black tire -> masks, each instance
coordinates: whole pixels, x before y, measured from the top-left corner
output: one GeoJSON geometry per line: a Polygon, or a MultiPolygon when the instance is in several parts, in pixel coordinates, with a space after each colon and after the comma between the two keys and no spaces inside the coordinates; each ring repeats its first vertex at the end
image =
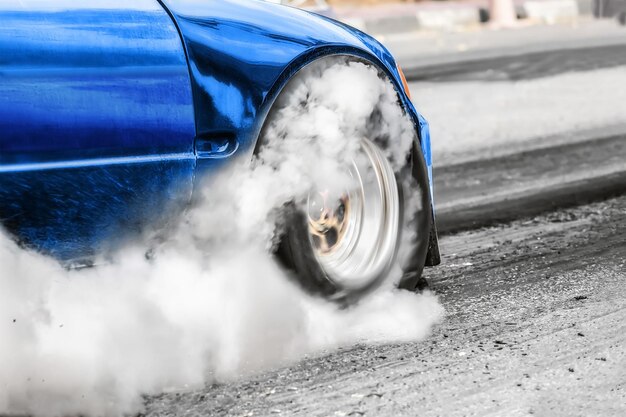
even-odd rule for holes
{"type": "MultiPolygon", "coordinates": [[[[394,262],[400,262],[403,274],[398,287],[409,290],[422,289],[426,286],[422,274],[427,254],[432,223],[430,187],[427,166],[418,142],[414,144],[411,154],[407,156],[407,163],[401,171],[395,173],[401,205],[400,229],[407,228],[417,231],[415,238],[408,242],[399,237],[395,254],[402,250],[402,259],[395,259],[394,262]],[[408,207],[409,195],[417,191],[421,207],[408,207]],[[401,249],[402,241],[406,247],[401,249]]],[[[377,288],[389,278],[389,269],[373,279],[359,286],[345,286],[328,275],[316,257],[315,250],[309,234],[309,226],[306,213],[294,203],[284,208],[284,227],[277,251],[277,255],[284,265],[293,271],[293,278],[310,293],[343,303],[354,303],[377,288]]]]}

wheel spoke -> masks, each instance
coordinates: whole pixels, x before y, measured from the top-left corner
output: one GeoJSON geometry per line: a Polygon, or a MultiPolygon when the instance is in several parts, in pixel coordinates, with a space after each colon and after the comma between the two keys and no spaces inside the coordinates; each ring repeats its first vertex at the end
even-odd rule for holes
{"type": "Polygon", "coordinates": [[[397,250],[399,227],[399,198],[395,175],[384,155],[377,145],[367,139],[363,139],[360,152],[347,169],[348,185],[339,198],[335,198],[328,190],[310,192],[307,204],[309,237],[314,248],[316,258],[331,279],[343,285],[361,285],[377,278],[388,270],[397,250]]]}

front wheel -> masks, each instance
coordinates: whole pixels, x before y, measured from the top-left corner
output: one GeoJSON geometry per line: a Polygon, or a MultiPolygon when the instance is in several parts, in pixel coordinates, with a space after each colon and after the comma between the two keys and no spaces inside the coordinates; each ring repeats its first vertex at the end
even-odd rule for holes
{"type": "Polygon", "coordinates": [[[294,273],[294,278],[311,293],[342,302],[354,302],[387,282],[393,282],[403,288],[414,290],[418,286],[425,262],[431,225],[429,184],[426,165],[419,146],[415,143],[404,168],[395,172],[380,145],[363,137],[358,153],[345,164],[346,178],[321,189],[312,190],[301,204],[291,203],[285,210],[285,225],[278,249],[278,256],[294,273]]]}

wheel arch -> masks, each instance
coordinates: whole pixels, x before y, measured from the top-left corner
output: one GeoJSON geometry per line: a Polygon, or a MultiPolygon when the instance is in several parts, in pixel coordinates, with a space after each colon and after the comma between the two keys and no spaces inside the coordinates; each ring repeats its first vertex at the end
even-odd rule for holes
{"type": "Polygon", "coordinates": [[[261,136],[264,127],[269,120],[274,104],[281,95],[288,83],[301,70],[319,60],[332,57],[345,57],[366,62],[374,66],[390,80],[396,91],[398,99],[404,110],[411,118],[415,129],[419,147],[426,162],[430,187],[428,191],[430,195],[430,207],[432,220],[429,241],[429,246],[426,258],[426,266],[435,266],[441,264],[436,223],[433,187],[432,157],[429,126],[426,120],[416,109],[404,88],[399,68],[393,59],[389,59],[384,62],[376,56],[369,52],[358,48],[342,45],[326,45],[305,52],[298,56],[287,65],[269,91],[259,111],[252,135],[253,139],[249,157],[257,153],[262,145],[261,136]]]}

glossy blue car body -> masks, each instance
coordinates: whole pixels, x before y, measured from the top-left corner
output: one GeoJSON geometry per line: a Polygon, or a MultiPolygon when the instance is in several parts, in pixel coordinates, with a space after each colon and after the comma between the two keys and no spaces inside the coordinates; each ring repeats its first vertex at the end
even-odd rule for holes
{"type": "Polygon", "coordinates": [[[0,220],[22,243],[63,260],[86,259],[117,245],[149,224],[166,223],[172,214],[189,202],[198,179],[237,156],[251,157],[264,120],[284,85],[302,67],[320,57],[341,54],[365,59],[389,74],[408,113],[414,118],[427,164],[431,167],[430,141],[427,122],[417,113],[404,91],[396,64],[389,52],[375,40],[354,29],[332,20],[295,9],[254,0],[172,1],[141,0],[132,2],[116,0],[56,1],[52,2],[0,0],[0,201],[0,220]]]}

